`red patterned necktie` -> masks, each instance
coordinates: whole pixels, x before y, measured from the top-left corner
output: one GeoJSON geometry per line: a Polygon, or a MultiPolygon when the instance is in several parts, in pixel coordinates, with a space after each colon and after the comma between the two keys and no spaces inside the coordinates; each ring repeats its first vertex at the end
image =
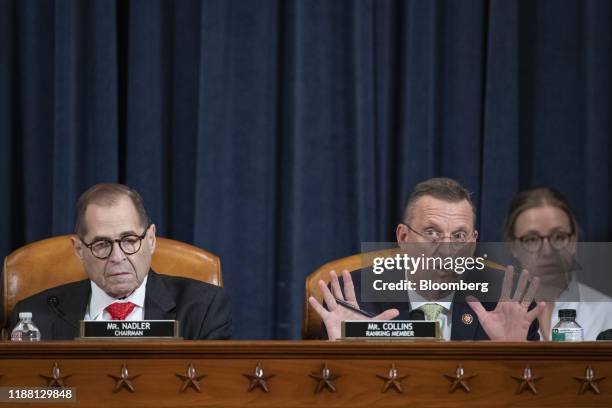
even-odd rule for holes
{"type": "Polygon", "coordinates": [[[133,310],[136,305],[130,302],[115,302],[105,308],[111,316],[113,320],[124,320],[133,310]]]}

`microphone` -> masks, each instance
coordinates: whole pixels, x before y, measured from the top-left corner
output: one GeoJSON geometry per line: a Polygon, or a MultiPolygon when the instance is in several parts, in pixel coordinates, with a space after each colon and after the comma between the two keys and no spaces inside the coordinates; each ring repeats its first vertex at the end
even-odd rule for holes
{"type": "Polygon", "coordinates": [[[409,320],[425,320],[425,315],[423,310],[419,309],[414,309],[409,312],[409,320]]]}
{"type": "Polygon", "coordinates": [[[54,295],[50,295],[47,299],[47,303],[54,313],[60,318],[71,326],[78,330],[78,326],[72,322],[68,320],[65,316],[65,313],[58,307],[59,303],[59,299],[58,297],[54,295]]]}
{"type": "Polygon", "coordinates": [[[604,331],[598,334],[596,340],[612,340],[612,329],[608,329],[604,331]]]}

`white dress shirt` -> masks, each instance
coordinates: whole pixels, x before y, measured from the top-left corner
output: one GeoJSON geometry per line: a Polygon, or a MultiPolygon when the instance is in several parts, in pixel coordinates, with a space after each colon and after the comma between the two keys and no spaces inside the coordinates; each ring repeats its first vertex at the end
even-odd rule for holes
{"type": "Polygon", "coordinates": [[[445,340],[451,340],[452,314],[452,301],[454,296],[454,292],[452,292],[448,295],[436,301],[430,301],[419,295],[417,291],[408,291],[408,298],[409,296],[411,310],[417,309],[426,304],[437,304],[443,307],[443,309],[436,319],[440,324],[441,334],[445,340]]]}
{"type": "MultiPolygon", "coordinates": [[[[558,311],[562,309],[572,309],[576,310],[576,322],[584,329],[584,341],[595,341],[598,334],[603,331],[608,329],[612,329],[612,298],[611,298],[592,288],[573,279],[566,290],[560,295],[555,303],[551,316],[551,330],[548,334],[548,339],[552,339],[552,328],[559,322],[558,311]]],[[[540,332],[541,339],[544,338],[540,332]]]]}
{"type": "Polygon", "coordinates": [[[130,302],[136,305],[135,306],[131,313],[124,319],[128,321],[144,320],[144,306],[148,274],[143,280],[142,284],[133,292],[127,297],[123,299],[114,299],[105,292],[95,283],[91,280],[91,298],[84,317],[84,320],[112,320],[111,315],[104,309],[111,304],[117,302],[130,302]]]}

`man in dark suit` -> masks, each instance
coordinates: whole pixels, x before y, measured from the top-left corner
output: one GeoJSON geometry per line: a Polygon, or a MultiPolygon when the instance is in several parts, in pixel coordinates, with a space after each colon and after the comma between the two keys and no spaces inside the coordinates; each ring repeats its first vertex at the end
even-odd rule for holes
{"type": "MultiPolygon", "coordinates": [[[[490,340],[478,317],[465,299],[475,295],[471,292],[455,292],[448,302],[447,310],[442,312],[438,318],[432,320],[440,320],[443,336],[448,340],[490,340]],[[447,316],[442,315],[447,312],[447,316]]],[[[420,310],[418,306],[429,302],[422,300],[418,303],[409,301],[401,302],[358,302],[358,307],[362,310],[375,314],[381,319],[394,319],[409,320],[413,319],[412,310],[420,310]]],[[[361,294],[361,271],[356,271],[352,273],[343,273],[344,286],[340,282],[336,283],[341,286],[341,291],[350,299],[349,293],[343,287],[352,287],[353,294],[361,294]]],[[[527,340],[539,340],[537,319],[530,324],[526,337],[527,340]]],[[[493,311],[500,302],[483,302],[482,304],[486,311],[493,311]]],[[[341,320],[363,320],[363,316],[356,314],[348,318],[344,318],[341,320]]],[[[323,339],[328,337],[324,326],[323,339]]],[[[445,304],[439,298],[434,303],[445,304]]],[[[496,271],[488,270],[487,273],[499,273],[496,271]]],[[[368,269],[365,273],[372,273],[368,269]]]]}
{"type": "Polygon", "coordinates": [[[76,235],[71,239],[75,254],[81,261],[89,279],[60,286],[41,292],[19,302],[14,308],[11,320],[13,327],[18,320],[18,313],[25,311],[31,312],[44,340],[59,339],[73,339],[77,334],[77,321],[82,320],[143,320],[166,319],[179,321],[180,335],[186,339],[228,339],[232,332],[231,307],[228,298],[221,288],[192,279],[175,277],[158,274],[150,269],[152,255],[155,249],[155,225],[151,223],[138,193],[127,186],[107,183],[93,186],[80,197],[77,206],[76,235]]]}
{"type": "MultiPolygon", "coordinates": [[[[498,303],[482,303],[476,299],[457,292],[432,291],[426,292],[412,290],[407,292],[408,302],[387,302],[373,303],[359,302],[356,295],[362,293],[359,289],[360,280],[353,281],[349,272],[343,270],[343,289],[335,272],[331,271],[331,289],[322,281],[318,282],[324,296],[325,307],[312,297],[308,301],[321,317],[330,339],[340,338],[341,321],[365,319],[362,315],[338,304],[333,297],[347,301],[355,307],[377,314],[373,319],[384,320],[398,318],[407,319],[410,311],[417,308],[423,311],[427,319],[439,321],[443,337],[448,340],[484,340],[488,339],[512,341],[538,340],[536,315],[542,310],[543,304],[534,305],[532,302],[538,287],[538,278],[531,279],[527,270],[521,273],[513,295],[512,291],[514,270],[510,266],[505,273],[498,303]]],[[[445,178],[434,178],[418,184],[407,201],[403,222],[396,227],[397,241],[400,247],[415,245],[430,245],[434,247],[454,245],[468,245],[476,242],[478,234],[475,228],[475,209],[468,191],[456,181],[445,178]]],[[[452,272],[436,271],[428,272],[433,280],[449,282],[456,278],[452,272]]]]}

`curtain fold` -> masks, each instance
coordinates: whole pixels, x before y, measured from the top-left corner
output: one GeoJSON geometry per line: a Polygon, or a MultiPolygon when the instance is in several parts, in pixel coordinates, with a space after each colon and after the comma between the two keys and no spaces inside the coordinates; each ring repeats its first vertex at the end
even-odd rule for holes
{"type": "Polygon", "coordinates": [[[436,175],[454,177],[471,189],[478,204],[481,240],[500,241],[502,221],[510,199],[520,189],[548,184],[565,193],[575,208],[586,241],[612,239],[611,194],[611,68],[612,11],[609,1],[496,0],[440,1],[215,0],[153,1],[0,0],[0,211],[5,215],[0,228],[0,256],[32,241],[72,231],[75,201],[84,189],[99,181],[123,182],[139,190],[161,235],[195,244],[221,255],[225,287],[233,299],[236,338],[298,338],[302,316],[304,277],[323,263],[358,252],[361,242],[392,241],[406,196],[417,182],[436,175]]]}

